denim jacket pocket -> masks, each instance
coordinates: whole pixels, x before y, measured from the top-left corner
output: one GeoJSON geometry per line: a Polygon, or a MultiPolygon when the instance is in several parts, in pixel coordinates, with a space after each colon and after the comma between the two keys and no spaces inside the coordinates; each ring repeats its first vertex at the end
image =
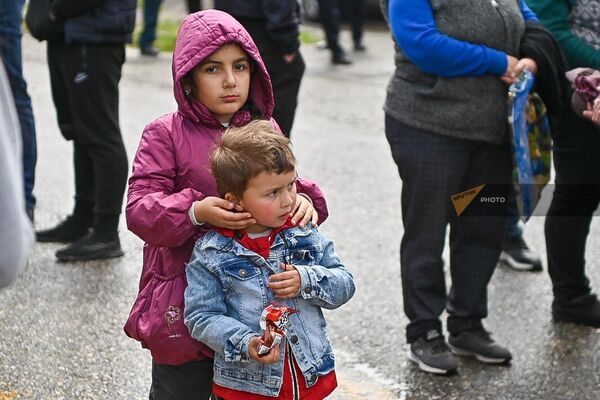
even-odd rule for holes
{"type": "Polygon", "coordinates": [[[255,277],[261,273],[259,269],[246,263],[241,262],[237,262],[230,265],[223,266],[223,271],[226,276],[238,280],[244,281],[249,280],[255,277]]]}

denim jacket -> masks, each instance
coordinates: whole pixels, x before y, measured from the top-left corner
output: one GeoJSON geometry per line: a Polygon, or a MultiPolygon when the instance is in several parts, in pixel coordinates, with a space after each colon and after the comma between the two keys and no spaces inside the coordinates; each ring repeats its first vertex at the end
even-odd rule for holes
{"type": "MultiPolygon", "coordinates": [[[[327,374],[334,369],[334,357],[324,317],[321,308],[334,309],[344,304],[353,296],[355,288],[352,276],[335,253],[333,243],[322,235],[316,228],[309,225],[305,228],[295,227],[281,231],[272,243],[269,258],[265,259],[232,239],[212,231],[197,241],[192,257],[186,268],[188,286],[185,291],[185,323],[190,331],[192,337],[205,343],[215,351],[214,382],[222,386],[268,396],[277,396],[283,380],[283,355],[277,363],[265,365],[248,358],[248,345],[251,338],[262,334],[259,322],[262,311],[276,297],[267,286],[269,275],[281,272],[280,262],[293,264],[301,275],[301,289],[293,299],[277,300],[288,306],[301,311],[290,316],[290,324],[287,331],[287,340],[309,387],[313,385],[319,376],[327,374]]],[[[282,340],[281,354],[285,350],[282,340]]]]}

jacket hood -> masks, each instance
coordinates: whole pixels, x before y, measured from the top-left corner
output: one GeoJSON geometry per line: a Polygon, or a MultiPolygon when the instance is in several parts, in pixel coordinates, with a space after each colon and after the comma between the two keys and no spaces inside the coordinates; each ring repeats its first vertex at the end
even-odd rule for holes
{"type": "MultiPolygon", "coordinates": [[[[246,52],[253,62],[253,69],[248,99],[253,103],[264,118],[271,119],[274,105],[271,81],[258,49],[249,34],[243,26],[229,14],[216,10],[207,10],[187,15],[184,19],[179,29],[172,60],[173,89],[179,112],[196,122],[204,121],[218,123],[213,113],[208,110],[205,106],[191,97],[185,97],[180,80],[201,62],[224,45],[230,43],[236,43],[246,52]]],[[[232,122],[236,124],[237,113],[232,122]]]]}

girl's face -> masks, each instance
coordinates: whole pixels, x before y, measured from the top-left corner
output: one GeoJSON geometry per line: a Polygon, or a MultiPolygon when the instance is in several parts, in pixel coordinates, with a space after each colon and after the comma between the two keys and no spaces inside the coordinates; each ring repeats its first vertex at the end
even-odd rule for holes
{"type": "Polygon", "coordinates": [[[221,123],[228,123],[232,117],[245,103],[248,97],[251,75],[251,66],[249,57],[238,44],[229,44],[223,46],[198,65],[192,72],[193,87],[191,88],[193,96],[210,110],[221,123]]]}

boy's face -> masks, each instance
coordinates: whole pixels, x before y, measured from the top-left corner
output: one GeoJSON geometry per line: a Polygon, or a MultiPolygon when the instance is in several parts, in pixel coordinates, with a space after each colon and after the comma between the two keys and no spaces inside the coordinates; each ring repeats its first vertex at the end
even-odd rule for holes
{"type": "Polygon", "coordinates": [[[268,229],[280,227],[287,219],[296,201],[296,183],[297,175],[295,170],[281,174],[264,172],[249,180],[248,188],[244,191],[242,198],[233,201],[236,205],[237,210],[250,212],[257,223],[245,229],[251,233],[263,232],[268,229]]]}
{"type": "Polygon", "coordinates": [[[251,66],[249,57],[238,44],[227,44],[212,54],[195,68],[192,75],[194,84],[192,90],[193,96],[215,114],[218,120],[223,123],[228,123],[232,117],[245,103],[248,97],[251,75],[251,66]]]}

